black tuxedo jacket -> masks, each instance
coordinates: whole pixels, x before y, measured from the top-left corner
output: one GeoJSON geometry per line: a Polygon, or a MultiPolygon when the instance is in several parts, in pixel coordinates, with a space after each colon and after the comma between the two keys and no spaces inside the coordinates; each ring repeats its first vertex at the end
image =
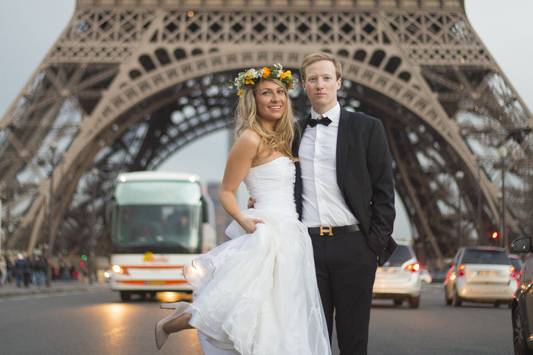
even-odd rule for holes
{"type": "MultiPolygon", "coordinates": [[[[377,119],[362,113],[354,113],[341,109],[337,140],[336,157],[337,183],[348,207],[360,223],[360,227],[370,249],[376,254],[379,265],[383,265],[389,258],[396,247],[396,243],[392,238],[393,225],[395,217],[394,198],[394,187],[392,171],[392,161],[384,128],[381,122],[377,119]]],[[[298,213],[301,219],[302,213],[302,190],[301,167],[296,162],[295,200],[298,213]]],[[[298,120],[292,149],[294,155],[298,157],[298,151],[302,135],[307,123],[307,119],[298,120]]]]}

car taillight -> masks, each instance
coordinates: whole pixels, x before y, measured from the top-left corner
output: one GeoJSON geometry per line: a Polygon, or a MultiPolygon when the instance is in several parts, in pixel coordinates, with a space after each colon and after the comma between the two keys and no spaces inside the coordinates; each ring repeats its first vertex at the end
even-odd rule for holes
{"type": "Polygon", "coordinates": [[[407,271],[414,272],[418,272],[420,269],[420,264],[416,262],[409,264],[404,267],[405,270],[407,271]]]}
{"type": "Polygon", "coordinates": [[[458,268],[457,276],[460,277],[461,277],[465,276],[465,266],[464,264],[460,264],[458,268]]]}
{"type": "Polygon", "coordinates": [[[520,273],[516,271],[516,270],[512,265],[510,268],[510,275],[512,279],[517,280],[519,279],[520,273]]]}

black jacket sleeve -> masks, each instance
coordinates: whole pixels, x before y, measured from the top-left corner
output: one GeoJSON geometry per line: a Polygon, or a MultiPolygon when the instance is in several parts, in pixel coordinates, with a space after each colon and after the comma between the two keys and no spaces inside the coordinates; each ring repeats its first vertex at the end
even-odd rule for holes
{"type": "Polygon", "coordinates": [[[390,257],[397,245],[392,237],[393,228],[395,216],[394,199],[394,186],[392,168],[392,160],[388,145],[384,127],[380,120],[374,120],[374,124],[370,133],[369,144],[367,152],[367,166],[371,181],[372,187],[370,228],[368,242],[371,249],[376,253],[379,265],[383,265],[390,257]]]}

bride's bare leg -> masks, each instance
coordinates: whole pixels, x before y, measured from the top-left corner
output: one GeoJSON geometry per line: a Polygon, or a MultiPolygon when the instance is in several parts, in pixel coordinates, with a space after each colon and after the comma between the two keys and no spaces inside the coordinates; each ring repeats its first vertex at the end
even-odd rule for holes
{"type": "Polygon", "coordinates": [[[191,318],[192,317],[190,313],[184,313],[182,315],[167,322],[163,325],[163,329],[165,333],[169,334],[183,330],[188,329],[194,329],[192,328],[194,327],[190,326],[189,322],[191,318]]]}

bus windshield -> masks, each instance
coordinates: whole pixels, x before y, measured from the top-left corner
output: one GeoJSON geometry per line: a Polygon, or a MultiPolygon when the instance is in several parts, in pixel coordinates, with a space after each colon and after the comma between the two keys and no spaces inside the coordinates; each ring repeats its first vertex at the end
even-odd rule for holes
{"type": "Polygon", "coordinates": [[[120,184],[117,187],[115,195],[116,206],[113,214],[113,225],[112,238],[114,252],[143,252],[147,251],[175,253],[198,253],[201,247],[201,193],[199,185],[195,183],[170,181],[133,181],[120,184]]]}

